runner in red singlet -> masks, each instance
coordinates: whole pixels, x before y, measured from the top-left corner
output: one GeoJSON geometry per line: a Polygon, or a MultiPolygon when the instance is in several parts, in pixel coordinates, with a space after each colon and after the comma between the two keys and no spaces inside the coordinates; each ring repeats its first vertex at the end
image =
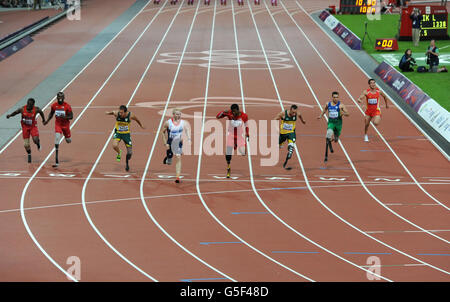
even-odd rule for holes
{"type": "Polygon", "coordinates": [[[386,95],[376,87],[375,79],[369,79],[368,83],[369,87],[368,89],[363,91],[361,95],[358,99],[358,102],[361,103],[364,99],[366,100],[365,121],[364,137],[364,141],[368,142],[369,141],[367,133],[371,121],[377,127],[381,121],[380,98],[381,95],[384,99],[386,108],[387,110],[389,108],[388,103],[388,99],[386,95]]]}
{"type": "Polygon", "coordinates": [[[226,151],[227,173],[227,178],[230,178],[231,168],[231,162],[233,150],[238,150],[241,155],[246,155],[246,142],[249,138],[248,115],[245,113],[240,111],[238,104],[232,104],[230,110],[225,110],[218,113],[216,117],[218,119],[224,118],[228,118],[229,122],[227,125],[226,151]],[[245,132],[245,139],[244,136],[244,130],[245,132]]]}
{"type": "Polygon", "coordinates": [[[34,106],[35,101],[32,97],[27,100],[27,105],[18,109],[12,113],[7,115],[7,119],[18,114],[22,114],[21,122],[22,130],[22,134],[24,141],[24,146],[26,151],[28,155],[28,163],[31,163],[31,155],[30,140],[30,136],[32,137],[33,141],[37,146],[38,150],[40,150],[40,144],[38,128],[37,129],[36,115],[38,114],[41,116],[43,124],[45,125],[45,119],[44,115],[42,111],[39,107],[34,106]]]}
{"type": "Polygon", "coordinates": [[[58,167],[59,163],[58,154],[59,150],[59,146],[62,135],[64,135],[66,143],[71,143],[71,139],[70,122],[73,118],[73,112],[71,106],[65,102],[65,96],[63,92],[57,92],[57,101],[51,105],[51,112],[50,112],[46,122],[43,124],[47,124],[52,118],[55,114],[55,152],[55,163],[52,167],[58,167]]]}

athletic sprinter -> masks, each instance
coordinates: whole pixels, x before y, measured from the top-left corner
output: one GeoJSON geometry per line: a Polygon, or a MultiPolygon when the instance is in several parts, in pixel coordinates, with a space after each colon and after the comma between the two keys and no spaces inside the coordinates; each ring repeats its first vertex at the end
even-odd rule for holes
{"type": "Polygon", "coordinates": [[[286,140],[288,143],[288,151],[285,162],[283,163],[283,167],[287,170],[291,170],[291,167],[286,167],[288,161],[292,156],[294,148],[294,145],[296,141],[296,134],[295,132],[297,117],[299,117],[302,123],[307,124],[298,110],[298,105],[292,104],[289,110],[285,110],[277,114],[278,115],[274,118],[281,121],[280,125],[279,144],[280,149],[286,140]]]}
{"type": "Polygon", "coordinates": [[[121,105],[117,111],[106,112],[106,115],[113,115],[116,119],[113,140],[112,144],[113,148],[117,153],[116,159],[119,163],[121,160],[121,156],[122,152],[119,146],[120,141],[124,141],[127,150],[126,159],[126,165],[125,170],[129,172],[129,162],[131,158],[132,154],[132,146],[130,124],[132,120],[136,121],[142,129],[145,129],[141,122],[135,115],[128,111],[127,107],[125,105],[121,105]]]}
{"type": "Polygon", "coordinates": [[[24,146],[26,151],[28,155],[28,163],[31,163],[31,157],[30,136],[31,136],[39,151],[40,149],[40,142],[38,129],[37,125],[36,116],[38,114],[41,116],[43,124],[45,125],[45,119],[44,114],[40,108],[36,106],[34,106],[35,102],[34,98],[29,98],[26,105],[17,109],[17,110],[10,114],[6,116],[7,119],[18,114],[21,114],[21,118],[22,134],[24,141],[24,146]]]}
{"type": "Polygon", "coordinates": [[[360,104],[365,97],[366,101],[365,122],[364,137],[364,141],[367,142],[369,141],[367,133],[371,120],[375,126],[378,126],[381,121],[380,100],[380,96],[383,96],[385,103],[386,109],[389,108],[388,104],[388,100],[386,95],[376,87],[376,83],[374,79],[369,79],[368,84],[369,84],[369,88],[363,91],[361,95],[358,99],[358,101],[360,104]]]}
{"type": "Polygon", "coordinates": [[[222,118],[227,117],[230,122],[227,126],[226,152],[227,172],[227,178],[230,178],[231,172],[231,162],[233,151],[237,149],[242,155],[246,155],[246,141],[249,137],[248,119],[248,115],[244,112],[240,112],[239,106],[236,104],[232,104],[230,108],[232,110],[225,110],[218,113],[216,117],[218,119],[222,118]],[[243,129],[245,126],[245,140],[243,134],[243,129]]]}
{"type": "Polygon", "coordinates": [[[55,158],[55,163],[52,167],[58,167],[59,163],[58,155],[61,136],[64,135],[66,143],[71,143],[71,139],[70,122],[73,118],[73,112],[71,106],[65,102],[65,96],[63,92],[57,92],[57,101],[51,105],[51,110],[47,119],[44,125],[46,125],[52,118],[55,114],[55,147],[56,151],[55,158]]]}
{"type": "Polygon", "coordinates": [[[184,131],[189,141],[191,141],[190,136],[190,132],[189,125],[185,121],[181,119],[181,111],[176,108],[172,110],[173,118],[166,121],[163,127],[162,135],[164,144],[166,148],[166,156],[163,161],[164,165],[165,164],[171,165],[172,160],[174,153],[176,157],[176,178],[175,182],[180,184],[181,164],[181,159],[183,142],[182,135],[184,131]]]}
{"type": "Polygon", "coordinates": [[[328,148],[332,154],[334,152],[331,143],[333,138],[335,143],[338,142],[341,133],[342,127],[342,116],[350,116],[345,106],[339,99],[339,93],[335,91],[336,92],[332,92],[332,101],[331,101],[324,105],[322,113],[319,115],[318,119],[321,119],[326,112],[328,112],[328,122],[326,136],[326,146],[325,157],[324,161],[327,162],[328,158],[328,148]]]}

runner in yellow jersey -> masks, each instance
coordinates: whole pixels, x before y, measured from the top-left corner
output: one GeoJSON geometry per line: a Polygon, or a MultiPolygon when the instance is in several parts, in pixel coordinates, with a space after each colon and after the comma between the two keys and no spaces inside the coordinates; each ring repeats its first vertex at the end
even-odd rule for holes
{"type": "Polygon", "coordinates": [[[128,111],[126,105],[122,105],[119,107],[119,111],[106,112],[107,115],[114,115],[116,118],[116,122],[114,131],[113,142],[113,148],[117,153],[116,160],[119,161],[121,160],[121,154],[122,152],[119,147],[119,143],[122,139],[125,144],[127,149],[126,162],[126,171],[129,171],[129,161],[132,155],[132,146],[130,124],[132,120],[136,121],[142,129],[145,129],[138,118],[135,115],[128,111]]]}
{"type": "Polygon", "coordinates": [[[291,167],[286,167],[288,161],[292,156],[293,151],[296,140],[296,135],[295,131],[297,118],[298,116],[303,124],[306,123],[301,115],[297,110],[298,109],[297,105],[293,104],[289,110],[285,110],[279,113],[275,118],[277,120],[281,120],[280,127],[279,143],[280,149],[287,139],[288,145],[288,152],[284,163],[282,167],[290,171],[291,167]]]}

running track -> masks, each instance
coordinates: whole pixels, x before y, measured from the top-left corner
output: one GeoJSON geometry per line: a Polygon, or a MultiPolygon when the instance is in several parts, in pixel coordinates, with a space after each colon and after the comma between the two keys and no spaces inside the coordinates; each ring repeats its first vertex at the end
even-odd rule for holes
{"type": "MultiPolygon", "coordinates": [[[[20,136],[1,152],[0,182],[3,194],[0,210],[2,252],[0,281],[77,281],[66,271],[70,266],[67,258],[74,255],[81,260],[81,281],[369,281],[368,273],[375,271],[368,257],[377,256],[380,281],[450,281],[449,163],[394,105],[383,111],[383,120],[377,131],[371,126],[369,144],[362,141],[363,115],[355,100],[367,85],[367,77],[310,18],[308,13],[327,6],[329,1],[281,1],[273,8],[267,0],[258,7],[246,1],[244,8],[228,1],[228,6],[205,6],[197,1],[194,6],[149,3],[125,29],[64,91],[75,112],[72,124],[73,143],[60,145],[61,168],[53,169],[53,128],[40,126],[42,151],[33,150],[33,163],[28,166],[20,136]],[[285,172],[280,166],[261,166],[261,154],[233,157],[232,174],[236,179],[224,179],[225,159],[218,155],[185,155],[183,161],[183,182],[177,186],[173,181],[174,166],[163,166],[164,149],[160,136],[161,125],[175,107],[182,108],[184,117],[194,126],[193,112],[202,112],[204,118],[197,118],[192,150],[198,150],[211,131],[204,124],[235,101],[256,121],[270,121],[281,108],[297,102],[307,124],[298,123],[296,152],[290,162],[294,169],[285,172]],[[104,111],[114,109],[126,103],[145,125],[145,131],[134,125],[131,171],[127,174],[122,163],[117,163],[110,142],[114,121],[104,111]],[[344,123],[341,144],[337,145],[327,164],[323,163],[325,120],[317,120],[322,105],[336,89],[351,113],[344,123]]],[[[284,148],[280,154],[280,161],[286,156],[284,148]]],[[[262,139],[255,134],[250,140],[262,139]]]]}

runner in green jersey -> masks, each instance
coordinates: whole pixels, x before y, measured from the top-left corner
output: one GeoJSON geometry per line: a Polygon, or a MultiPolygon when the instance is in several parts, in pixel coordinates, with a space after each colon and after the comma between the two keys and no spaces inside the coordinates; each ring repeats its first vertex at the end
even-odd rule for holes
{"type": "Polygon", "coordinates": [[[324,161],[327,162],[328,158],[328,150],[329,148],[331,153],[334,153],[331,142],[334,135],[334,141],[337,142],[341,133],[342,127],[342,116],[350,116],[344,104],[341,103],[339,99],[339,92],[332,92],[332,101],[324,105],[323,110],[318,119],[323,118],[321,117],[328,111],[328,121],[326,137],[326,146],[325,157],[324,161]]]}
{"type": "Polygon", "coordinates": [[[126,105],[121,105],[118,111],[105,112],[108,115],[112,115],[116,117],[116,122],[114,131],[113,144],[113,148],[117,153],[116,160],[119,161],[121,160],[121,151],[118,145],[121,140],[123,140],[125,144],[127,149],[126,162],[126,171],[129,171],[129,160],[131,159],[132,153],[131,131],[130,126],[131,120],[135,121],[139,124],[142,129],[145,129],[138,118],[135,115],[128,111],[126,105]]]}

